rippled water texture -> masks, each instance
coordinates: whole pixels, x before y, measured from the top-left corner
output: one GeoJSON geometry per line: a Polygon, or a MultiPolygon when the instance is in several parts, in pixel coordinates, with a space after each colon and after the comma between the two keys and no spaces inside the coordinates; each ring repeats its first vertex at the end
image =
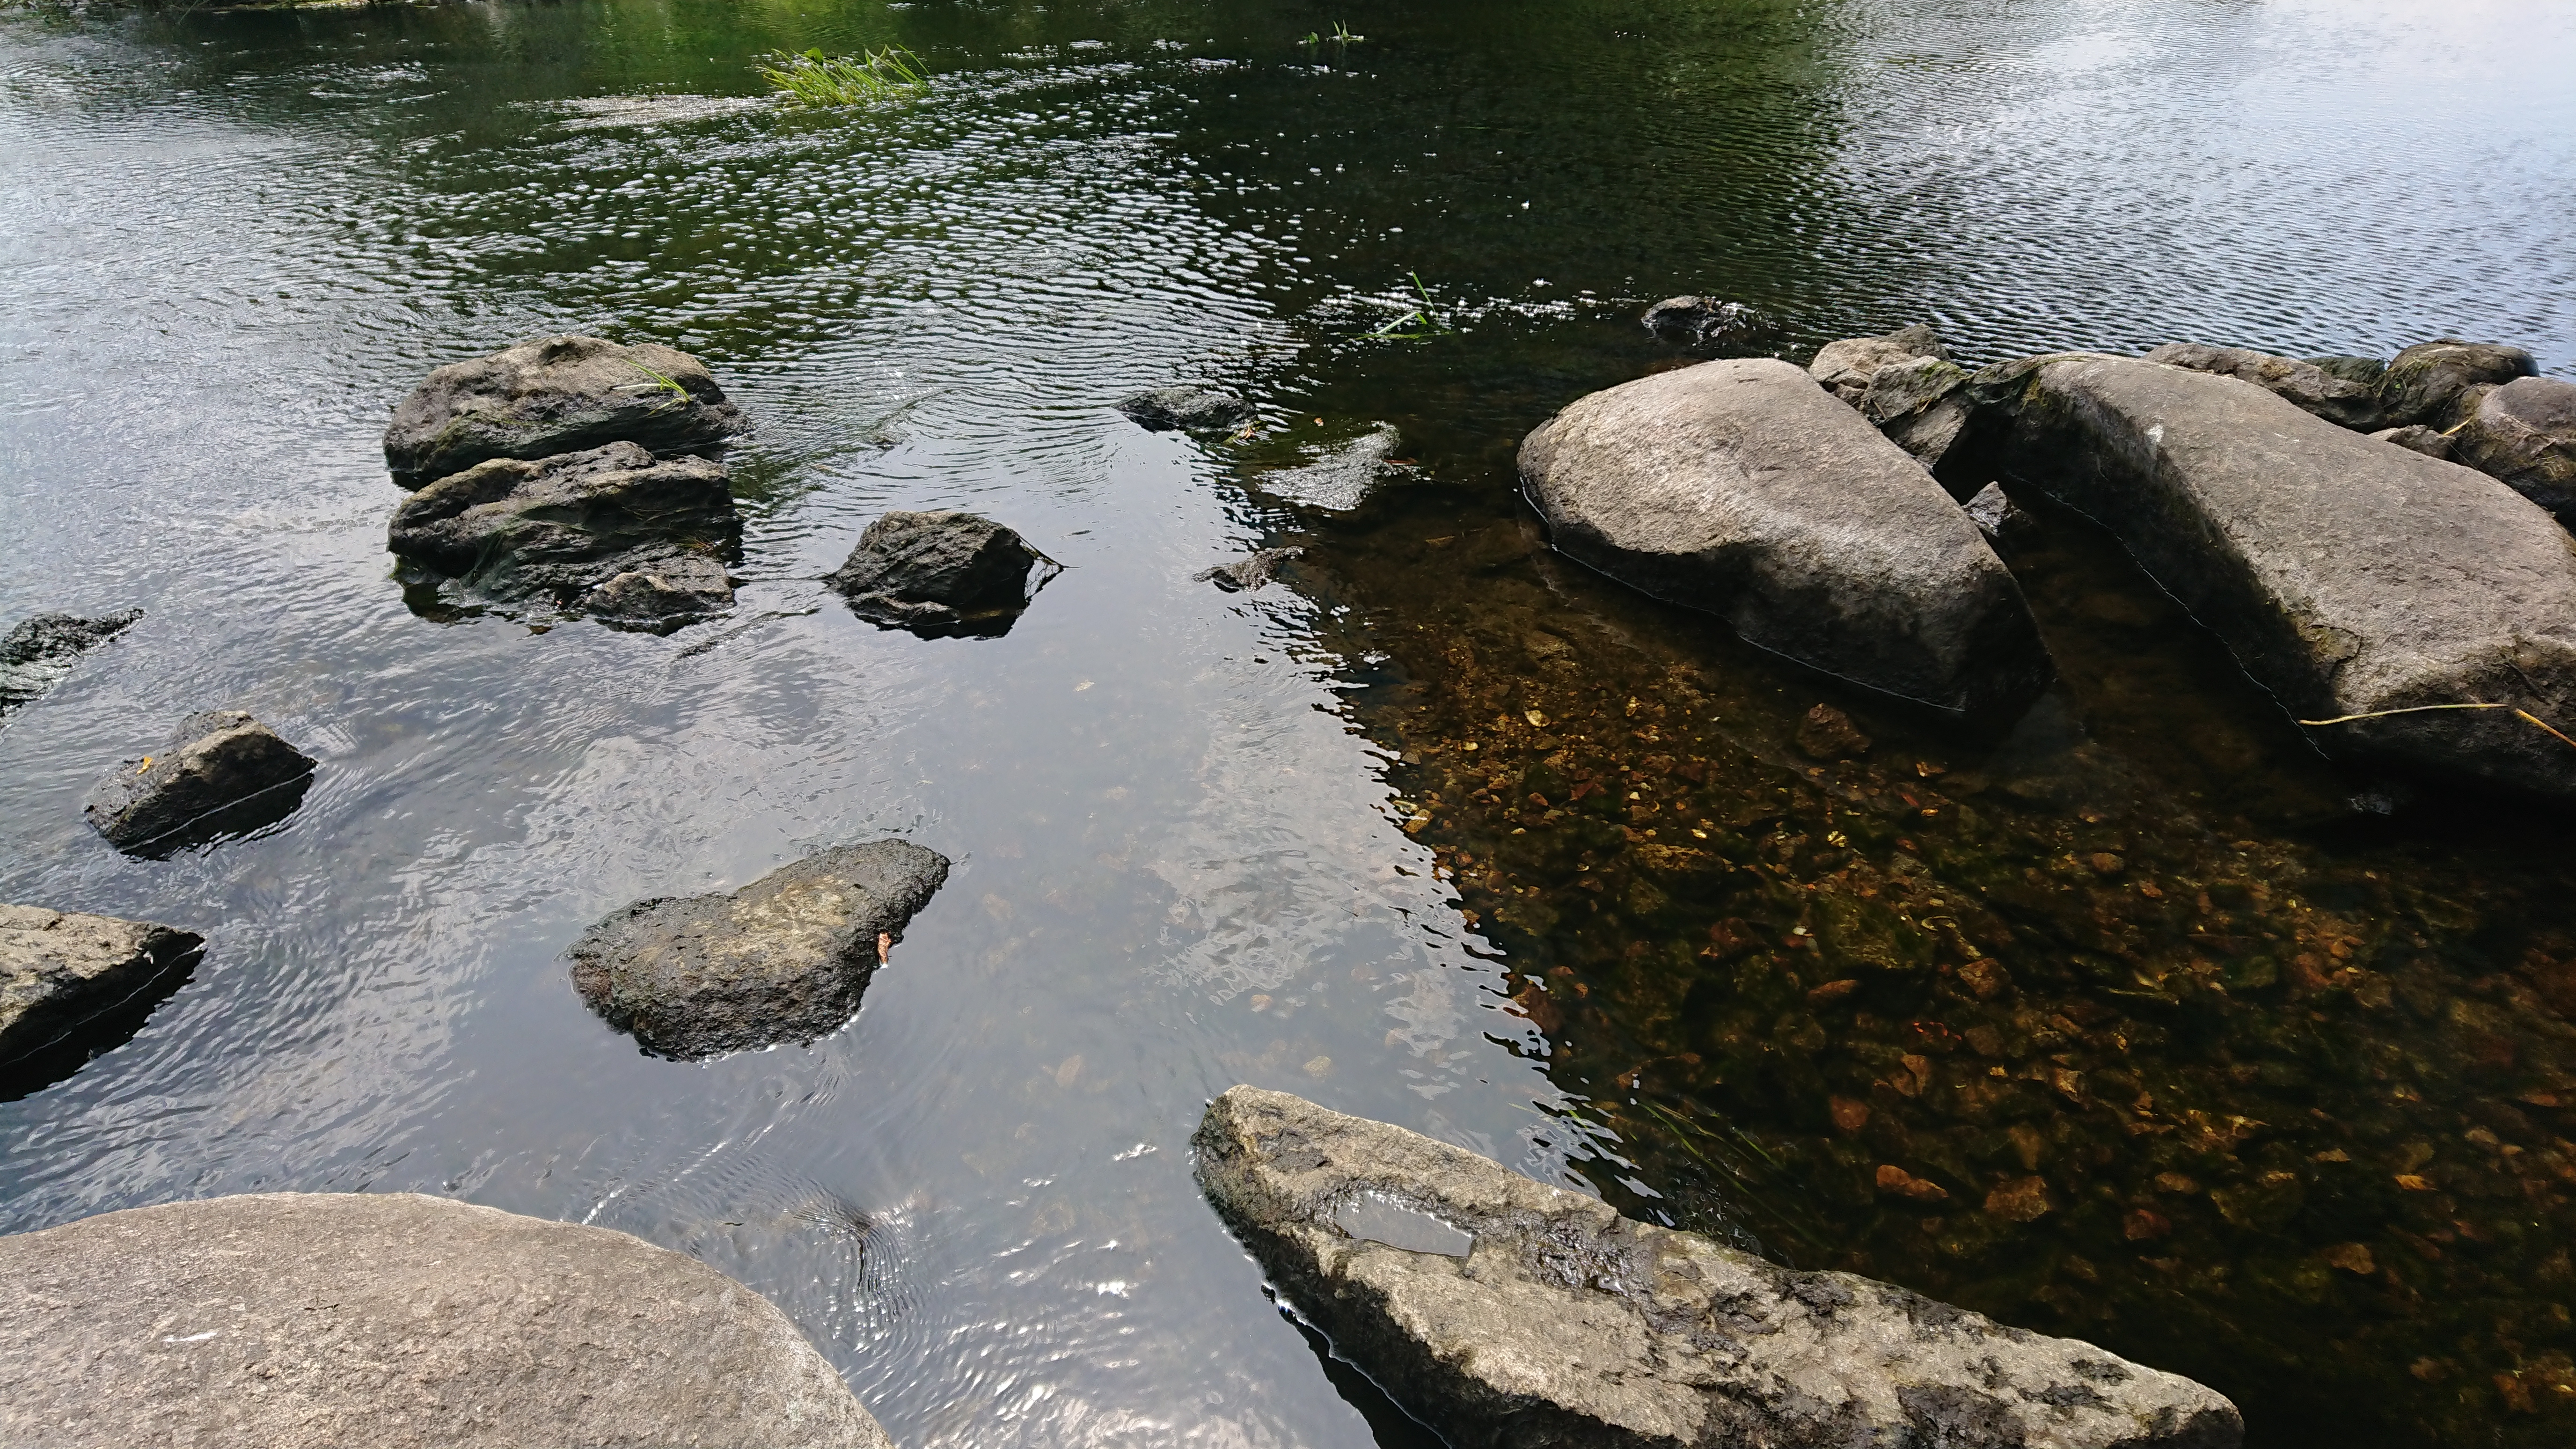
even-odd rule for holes
{"type": "Polygon", "coordinates": [[[2576,361],[2576,16],[2526,4],[1424,5],[1366,18],[1275,6],[631,4],[0,16],[0,609],[148,613],[0,733],[0,899],[168,920],[208,936],[205,964],[132,1041],[0,1113],[0,1228],[183,1196],[271,1188],[417,1190],[626,1229],[706,1258],[782,1303],[904,1444],[1394,1444],[1414,1432],[1282,1319],[1189,1182],[1186,1137],[1209,1094],[1248,1080],[1399,1122],[1807,1265],[1854,1267],[2202,1376],[2246,1405],[2255,1444],[2564,1444],[2576,1435],[2569,1254],[2576,877],[2560,826],[2485,807],[2371,816],[2208,640],[2078,521],[2056,517],[2015,556],[2068,680],[2007,742],[1941,740],[1547,556],[1509,487],[1517,437],[1573,395],[1682,360],[1634,326],[1644,300],[1703,290],[1759,307],[1778,350],[1929,319],[1969,354],[2202,340],[2379,354],[2442,331],[2521,342],[2563,376],[2576,361]],[[559,329],[668,342],[700,354],[759,426],[734,463],[748,522],[740,609],[668,638],[411,612],[383,554],[385,411],[429,367],[559,329]],[[581,1009],[559,954],[586,924],[634,898],[734,886],[811,850],[892,832],[959,862],[840,1035],[693,1067],[643,1057],[581,1009]],[[281,829],[161,863],[119,857],[80,822],[96,772],[208,707],[250,708],[323,763],[303,809],[281,829]],[[974,507],[1070,566],[1004,638],[924,641],[865,625],[815,582],[886,507],[974,507]],[[759,98],[754,53],[903,42],[938,74],[928,98],[854,114],[787,113],[759,98]],[[1229,442],[1140,433],[1106,405],[1136,389],[1195,378],[1256,398],[1263,427],[1229,442]],[[1829,765],[1790,743],[1814,702],[1851,709],[1874,748],[1829,765]],[[1196,571],[1283,542],[1307,548],[1269,589],[1224,595],[1196,571]]]}

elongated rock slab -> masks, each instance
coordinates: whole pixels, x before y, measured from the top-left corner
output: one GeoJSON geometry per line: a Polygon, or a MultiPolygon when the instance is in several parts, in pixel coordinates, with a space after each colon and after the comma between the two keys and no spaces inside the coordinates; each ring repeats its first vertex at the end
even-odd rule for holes
{"type": "Polygon", "coordinates": [[[1287,1298],[1404,1406],[1464,1449],[1557,1445],[1629,1449],[1844,1449],[1848,1446],[2045,1449],[2228,1449],[2242,1441],[2241,1419],[2230,1401],[2195,1382],[2128,1362],[2086,1343],[2031,1334],[1857,1275],[1787,1270],[1699,1236],[1626,1220],[1598,1200],[1526,1179],[1474,1154],[1392,1126],[1332,1112],[1290,1095],[1237,1085],[1211,1104],[1195,1137],[1198,1182],[1287,1298]]]}
{"type": "Polygon", "coordinates": [[[0,903],[0,1098],[19,1095],[60,1079],[100,1049],[129,1037],[155,1002],[184,977],[204,944],[200,936],[158,924],[0,903]]]}
{"type": "Polygon", "coordinates": [[[1964,512],[1921,465],[1794,365],[1771,359],[1722,360],[1651,376],[1581,398],[1527,437],[1518,456],[1524,487],[1562,553],[1650,594],[1721,616],[1750,642],[1856,683],[1956,715],[1985,716],[2028,702],[2050,677],[2048,660],[2019,587],[1964,512]]]}
{"type": "Polygon", "coordinates": [[[0,1443],[67,1449],[236,1444],[271,1449],[522,1449],[526,1446],[703,1446],[707,1449],[889,1449],[889,1439],[779,1309],[711,1267],[628,1235],[413,1194],[259,1194],[174,1203],[114,1212],[0,1240],[0,1443]]]}
{"type": "Polygon", "coordinates": [[[2008,480],[2052,495],[2110,528],[2153,577],[2228,644],[2246,671],[2303,721],[2430,706],[2482,702],[2511,708],[2427,711],[2317,726],[2314,736],[2329,751],[2388,759],[2561,800],[2576,800],[2576,749],[2512,713],[2518,708],[2576,734],[2576,546],[2545,510],[2487,475],[2339,428],[2246,381],[2125,358],[2063,353],[1990,367],[1972,383],[1979,410],[1973,449],[2008,480]]]}

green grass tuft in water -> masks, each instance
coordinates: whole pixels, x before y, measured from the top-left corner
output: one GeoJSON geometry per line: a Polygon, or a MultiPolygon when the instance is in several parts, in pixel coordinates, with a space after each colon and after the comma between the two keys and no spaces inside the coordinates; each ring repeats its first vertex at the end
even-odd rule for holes
{"type": "Polygon", "coordinates": [[[820,108],[862,105],[926,92],[929,81],[918,56],[898,46],[889,46],[854,57],[827,57],[817,48],[798,53],[778,51],[763,57],[759,73],[778,93],[803,106],[820,108]]]}

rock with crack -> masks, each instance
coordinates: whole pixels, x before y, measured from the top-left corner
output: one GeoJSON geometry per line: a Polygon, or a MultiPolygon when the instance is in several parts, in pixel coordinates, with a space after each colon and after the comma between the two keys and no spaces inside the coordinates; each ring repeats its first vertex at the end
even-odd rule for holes
{"type": "Polygon", "coordinates": [[[0,1239],[0,1355],[10,1392],[0,1396],[0,1442],[61,1447],[240,1444],[272,1449],[510,1449],[538,1445],[700,1445],[744,1449],[890,1449],[890,1441],[818,1352],[779,1309],[710,1266],[626,1234],[409,1193],[275,1193],[213,1198],[128,1209],[0,1239]]]}
{"type": "Polygon", "coordinates": [[[2468,416],[2450,436],[2454,456],[2460,462],[2496,478],[2549,511],[2565,526],[2576,527],[2576,383],[2557,378],[2523,377],[2486,390],[2468,416]]]}
{"type": "Polygon", "coordinates": [[[1711,362],[1655,375],[1581,398],[1527,437],[1518,456],[1524,488],[1562,553],[1652,595],[1719,615],[1752,643],[1866,687],[1960,718],[1991,719],[2016,711],[2044,687],[2051,669],[2020,589],[1974,526],[1924,468],[1791,364],[1768,358],[1711,362]]]}
{"type": "Polygon", "coordinates": [[[853,611],[883,627],[907,629],[927,637],[969,635],[990,637],[1005,633],[1027,608],[1035,592],[1061,568],[1012,529],[964,511],[892,511],[871,522],[842,566],[823,580],[846,597],[853,611]]]}
{"type": "Polygon", "coordinates": [[[2004,363],[1978,374],[1974,453],[2012,489],[2035,488],[2106,526],[2157,582],[2225,641],[2246,671],[2300,720],[2323,721],[2311,736],[2329,750],[2563,801],[2576,801],[2576,749],[2515,712],[2576,732],[2576,545],[2545,511],[2486,475],[2347,431],[2241,379],[2080,352],[2004,363]]]}
{"type": "Polygon", "coordinates": [[[1304,547],[1291,546],[1260,550],[1233,563],[1215,566],[1202,570],[1193,576],[1194,581],[1211,583],[1224,592],[1256,592],[1273,581],[1281,565],[1304,554],[1304,547]]]}
{"type": "Polygon", "coordinates": [[[1962,392],[1969,375],[1950,362],[1933,356],[1889,364],[1876,370],[1859,405],[1864,416],[1928,470],[1937,470],[1969,420],[1962,392]]]}
{"type": "Polygon", "coordinates": [[[1714,345],[1747,341],[1763,330],[1763,319],[1754,310],[1741,303],[1700,295],[1670,297],[1647,308],[1641,319],[1643,326],[1658,335],[1688,345],[1714,345]]]}
{"type": "Polygon", "coordinates": [[[809,1042],[838,1030],[857,1013],[867,984],[906,925],[945,881],[950,864],[943,856],[907,841],[889,839],[824,852],[781,868],[732,893],[638,901],[593,927],[568,951],[575,986],[585,1001],[615,1029],[629,1033],[651,1054],[686,1060],[787,1042],[809,1042]]]}
{"type": "Polygon", "coordinates": [[[382,444],[396,482],[413,489],[491,459],[536,460],[625,440],[662,454],[709,448],[745,431],[745,421],[701,363],[687,354],[658,344],[623,345],[586,336],[553,336],[524,343],[492,355],[439,368],[396,407],[382,444]]]}
{"type": "Polygon", "coordinates": [[[2447,430],[2463,420],[2462,394],[2479,385],[2497,385],[2537,373],[2533,356],[2522,348],[2445,338],[2401,350],[2388,366],[2378,388],[2385,425],[2424,424],[2447,430]]]}
{"type": "Polygon", "coordinates": [[[1253,419],[1252,408],[1242,399],[1226,391],[1195,385],[1180,385],[1146,391],[1125,398],[1116,405],[1121,414],[1150,431],[1232,432],[1253,419]]]}
{"type": "Polygon", "coordinates": [[[201,936],[158,924],[0,903],[0,1100],[12,1099],[62,1079],[95,1055],[128,1039],[156,1005],[185,979],[201,954],[201,936]]]}
{"type": "Polygon", "coordinates": [[[2261,386],[2308,412],[2349,429],[2369,431],[2381,428],[2381,410],[2376,389],[2348,378],[2331,374],[2311,363],[2248,349],[2172,342],[2146,352],[2145,361],[2236,377],[2261,386]]]}
{"type": "Polygon", "coordinates": [[[1838,398],[1855,407],[1861,406],[1880,368],[1919,358],[1950,360],[1936,332],[1928,325],[1914,324],[1882,336],[1845,339],[1824,345],[1808,367],[1809,374],[1838,398]]]}
{"type": "Polygon", "coordinates": [[[2017,1330],[1890,1285],[1842,1273],[1790,1271],[1707,1238],[1624,1219],[1598,1200],[1526,1179],[1472,1153],[1383,1123],[1342,1115],[1286,1094],[1237,1085],[1211,1104],[1194,1138],[1198,1182],[1283,1295],[1404,1407],[1462,1449],[1557,1445],[1682,1449],[1935,1445],[1958,1449],[2229,1449],[2243,1438],[2235,1406],[2201,1384],[2126,1361],[2089,1344],[2017,1330]]]}
{"type": "Polygon", "coordinates": [[[624,441],[534,461],[499,458],[448,476],[417,491],[396,509],[387,541],[390,551],[476,597],[503,605],[540,601],[550,607],[579,610],[595,607],[629,627],[672,628],[730,606],[733,594],[722,563],[739,548],[740,524],[725,467],[698,457],[659,459],[638,443],[624,441]]]}
{"type": "Polygon", "coordinates": [[[91,619],[62,613],[37,614],[22,621],[0,639],[0,719],[51,690],[68,677],[79,657],[142,618],[142,611],[136,608],[91,619]]]}
{"type": "Polygon", "coordinates": [[[101,836],[126,854],[155,857],[231,835],[247,834],[287,818],[300,806],[317,764],[245,711],[209,711],[187,716],[163,745],[144,756],[119,762],[91,788],[84,802],[84,815],[101,836]]]}

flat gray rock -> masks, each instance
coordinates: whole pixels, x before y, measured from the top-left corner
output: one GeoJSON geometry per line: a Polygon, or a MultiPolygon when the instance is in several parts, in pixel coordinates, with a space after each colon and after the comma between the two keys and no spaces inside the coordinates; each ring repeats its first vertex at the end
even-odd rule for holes
{"type": "Polygon", "coordinates": [[[59,1079],[99,1052],[128,1038],[155,1004],[184,978],[201,951],[202,937],[159,924],[0,903],[0,1098],[16,1097],[59,1079]]]}
{"type": "Polygon", "coordinates": [[[0,638],[0,719],[51,690],[68,676],[79,657],[142,618],[139,608],[90,619],[63,613],[42,613],[25,619],[0,638]]]}
{"type": "Polygon", "coordinates": [[[2341,429],[2242,379],[2093,354],[2061,354],[1991,367],[1977,377],[1979,449],[2012,489],[2030,486],[2106,525],[2157,581],[2226,642],[2249,674],[2301,720],[2324,720],[2434,705],[2495,704],[2512,708],[2425,711],[2318,726],[2312,736],[2335,753],[2395,761],[2560,800],[2576,800],[2576,749],[2513,713],[2514,707],[2576,734],[2576,545],[2545,511],[2487,475],[2341,429]]]}
{"type": "Polygon", "coordinates": [[[964,511],[892,511],[872,521],[843,565],[823,580],[847,599],[854,612],[885,627],[906,629],[928,636],[968,634],[990,636],[1005,632],[1059,567],[1009,527],[964,511]]]}
{"type": "Polygon", "coordinates": [[[2523,377],[2485,391],[2466,420],[2450,436],[2455,459],[2494,477],[2549,511],[2564,525],[2576,525],[2576,381],[2536,377],[2523,377]]]}
{"type": "Polygon", "coordinates": [[[599,610],[630,627],[674,627],[730,606],[733,594],[722,563],[739,548],[740,524],[725,467],[700,457],[657,458],[638,442],[622,441],[535,461],[495,459],[447,476],[418,490],[395,509],[387,548],[408,562],[455,581],[466,594],[501,604],[541,601],[554,608],[599,610]],[[614,583],[628,573],[640,579],[614,583]]]}
{"type": "Polygon", "coordinates": [[[383,441],[385,456],[397,482],[411,489],[493,458],[538,459],[628,440],[658,453],[706,448],[745,431],[745,422],[702,364],[688,354],[657,344],[624,345],[585,336],[554,336],[526,342],[495,354],[439,368],[397,406],[383,441]]]}
{"type": "Polygon", "coordinates": [[[2475,386],[2501,384],[2536,373],[2535,359],[2522,348],[2445,338],[2404,348],[2392,359],[2378,385],[2385,425],[2424,424],[2447,429],[2461,421],[2460,396],[2475,386]]]}
{"type": "Polygon", "coordinates": [[[1842,1273],[1790,1271],[1700,1236],[1626,1220],[1598,1200],[1526,1179],[1474,1154],[1395,1127],[1328,1111],[1291,1095],[1237,1085],[1211,1104],[1194,1139],[1199,1184],[1287,1299],[1403,1406],[1463,1449],[1556,1445],[1651,1449],[1900,1449],[2229,1449],[2243,1438],[2236,1407],[2199,1383],[2125,1361],[2090,1344],[2028,1333],[1883,1283],[1842,1273]]]}
{"type": "Polygon", "coordinates": [[[1305,550],[1301,545],[1259,550],[1233,563],[1214,566],[1200,571],[1193,576],[1194,581],[1211,583],[1224,592],[1256,592],[1272,582],[1281,566],[1303,555],[1305,550]]]}
{"type": "Polygon", "coordinates": [[[1922,357],[1948,361],[1948,353],[1933,329],[1926,324],[1914,324],[1882,336],[1845,339],[1825,344],[1807,368],[1816,381],[1846,403],[1859,407],[1880,368],[1922,357]]]}
{"type": "Polygon", "coordinates": [[[146,755],[121,761],[94,785],[84,800],[84,816],[103,838],[129,854],[157,855],[226,835],[246,833],[287,818],[300,804],[317,764],[245,711],[209,711],[186,717],[162,746],[146,755]]]}
{"type": "Polygon", "coordinates": [[[787,1042],[808,1042],[836,1031],[853,1017],[884,953],[947,878],[948,860],[911,842],[889,839],[824,852],[787,865],[732,893],[639,901],[593,927],[569,950],[574,984],[584,1000],[616,1030],[631,1033],[649,1053],[684,1060],[787,1042]]]}
{"type": "Polygon", "coordinates": [[[2144,354],[2147,361],[2236,377],[2261,386],[2308,412],[2344,427],[2365,431],[2381,427],[2381,410],[2376,387],[2325,371],[2313,363],[2247,349],[2192,343],[2168,343],[2144,354]]]}
{"type": "Polygon", "coordinates": [[[890,1441],[825,1361],[776,1307],[709,1266],[628,1235],[414,1194],[276,1194],[225,1197],[124,1210],[0,1239],[0,1443],[70,1449],[238,1445],[272,1449],[529,1449],[533,1446],[701,1446],[705,1449],[890,1449],[890,1441]]]}
{"type": "Polygon", "coordinates": [[[2020,590],[1969,519],[1923,467],[1793,365],[1769,358],[1712,362],[1655,375],[1579,399],[1527,437],[1518,457],[1525,490],[1564,554],[1657,597],[1719,615],[1752,643],[1864,686],[1959,716],[1987,716],[2025,704],[2049,678],[2049,663],[2020,590]]]}
{"type": "Polygon", "coordinates": [[[1252,420],[1254,412],[1244,400],[1226,391],[1195,385],[1177,385],[1134,394],[1117,403],[1118,412],[1150,431],[1229,432],[1252,420]]]}

